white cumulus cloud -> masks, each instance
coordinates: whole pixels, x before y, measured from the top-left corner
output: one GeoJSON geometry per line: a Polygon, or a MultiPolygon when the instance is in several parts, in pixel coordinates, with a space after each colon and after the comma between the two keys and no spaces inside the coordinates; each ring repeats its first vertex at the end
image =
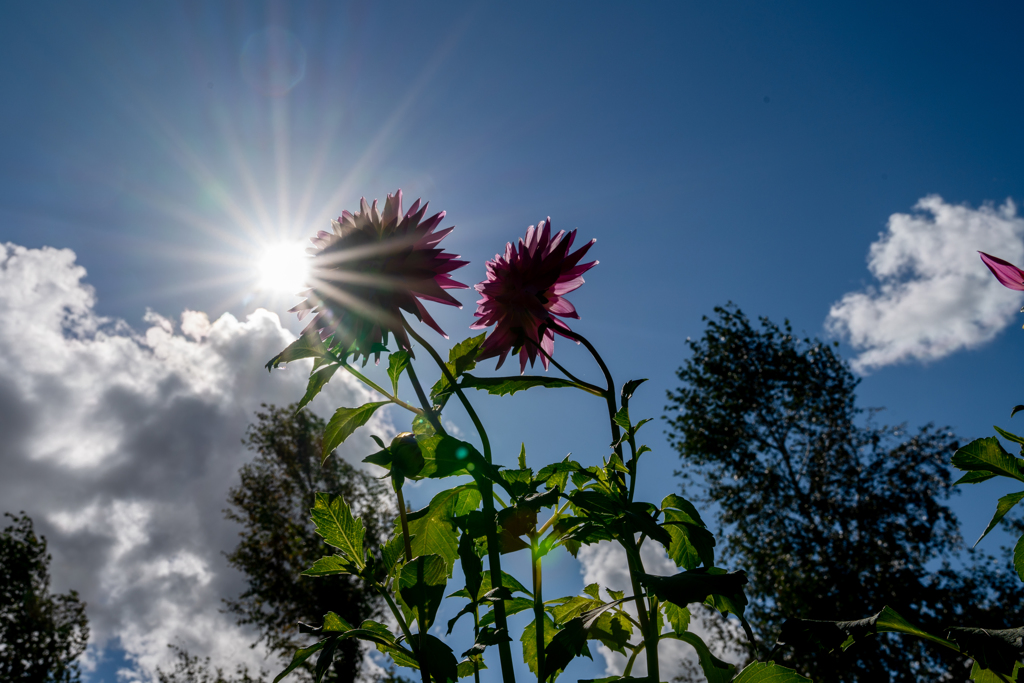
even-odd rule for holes
{"type": "MultiPolygon", "coordinates": [[[[294,339],[275,314],[259,309],[242,321],[226,314],[212,322],[202,312],[184,311],[179,325],[151,311],[145,318],[146,328],[141,334],[122,321],[96,315],[94,291],[82,281],[86,274],[71,251],[0,244],[0,491],[1,511],[26,511],[49,542],[54,591],[77,590],[87,604],[93,652],[118,641],[143,677],[168,661],[168,643],[177,643],[230,669],[240,661],[259,669],[265,653],[248,648],[254,637],[219,610],[221,597],[241,594],[245,578],[227,566],[223,553],[236,545],[238,528],[223,517],[228,488],[236,482],[238,468],[252,457],[240,442],[260,403],[288,404],[303,395],[307,364],[268,374],[263,363],[294,339]]],[[[364,390],[340,373],[311,405],[322,412],[370,399],[364,390]]],[[[388,436],[394,431],[382,413],[342,448],[360,455],[373,448],[368,432],[388,436]]]]}
{"type": "Polygon", "coordinates": [[[860,373],[907,360],[931,361],[962,349],[974,348],[990,340],[1011,323],[1021,303],[1020,295],[1001,286],[977,256],[980,250],[1019,264],[1024,263],[1024,220],[1017,215],[1017,207],[1010,199],[1000,206],[985,205],[978,208],[949,204],[935,194],[919,200],[913,213],[891,215],[886,229],[870,247],[867,266],[879,283],[865,291],[848,293],[831,308],[825,325],[831,333],[847,338],[860,352],[851,365],[860,373]]]}

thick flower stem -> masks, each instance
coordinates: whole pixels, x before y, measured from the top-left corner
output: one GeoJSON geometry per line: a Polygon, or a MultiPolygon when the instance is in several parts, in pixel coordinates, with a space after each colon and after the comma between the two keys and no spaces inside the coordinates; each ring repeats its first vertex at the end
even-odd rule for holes
{"type": "Polygon", "coordinates": [[[612,436],[612,442],[616,444],[615,451],[622,460],[622,447],[620,441],[621,435],[619,426],[614,419],[617,412],[617,406],[615,398],[615,385],[611,374],[603,359],[594,346],[583,336],[569,330],[560,328],[559,333],[583,344],[597,361],[606,379],[607,388],[604,394],[607,403],[612,436]]]}
{"type": "Polygon", "coordinates": [[[528,336],[525,340],[536,347],[539,352],[543,356],[572,382],[582,389],[597,396],[604,397],[605,391],[595,385],[591,384],[580,379],[575,376],[560,364],[540,345],[528,336]]]}
{"type": "Polygon", "coordinates": [[[427,418],[438,434],[445,434],[445,431],[433,410],[432,406],[429,402],[416,374],[412,362],[407,367],[407,373],[413,386],[419,400],[423,408],[423,413],[427,418]]]}
{"type": "MultiPolygon", "coordinates": [[[[487,547],[492,589],[501,588],[502,584],[499,543],[496,526],[492,482],[485,476],[480,476],[477,480],[480,489],[484,514],[488,520],[492,520],[487,529],[487,547]]],[[[487,434],[476,412],[446,365],[434,348],[423,339],[407,322],[405,328],[413,338],[425,348],[435,361],[451,386],[455,388],[455,392],[473,422],[481,440],[484,458],[488,464],[492,463],[491,447],[487,434]]],[[[509,642],[503,641],[498,644],[503,683],[514,683],[515,679],[509,642]]],[[[495,625],[498,630],[508,631],[504,600],[499,600],[494,603],[495,625]]]]}
{"type": "Polygon", "coordinates": [[[657,625],[657,620],[652,618],[644,601],[641,587],[639,581],[639,577],[643,572],[643,566],[638,549],[632,537],[628,536],[620,541],[626,551],[631,583],[634,593],[638,616],[645,647],[649,679],[653,681],[660,681],[659,673],[658,644],[661,635],[655,632],[657,625]]]}
{"type": "Polygon", "coordinates": [[[535,629],[536,637],[538,683],[543,683],[546,677],[544,651],[545,644],[544,633],[544,621],[545,613],[542,592],[542,567],[541,538],[540,534],[535,534],[531,541],[532,565],[532,573],[534,600],[535,629]]]}
{"type": "Polygon", "coordinates": [[[402,487],[398,485],[396,481],[392,478],[393,487],[396,493],[403,536],[406,562],[411,562],[412,558],[411,543],[407,521],[407,514],[406,507],[402,491],[402,487]]]}

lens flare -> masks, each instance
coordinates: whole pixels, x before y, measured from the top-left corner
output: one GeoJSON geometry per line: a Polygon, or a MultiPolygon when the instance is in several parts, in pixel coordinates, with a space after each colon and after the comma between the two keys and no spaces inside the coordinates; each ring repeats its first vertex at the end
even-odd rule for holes
{"type": "Polygon", "coordinates": [[[311,258],[305,253],[305,245],[301,243],[282,243],[267,247],[257,261],[256,268],[258,275],[258,286],[261,290],[276,294],[292,295],[305,288],[305,283],[308,276],[311,258]]]}

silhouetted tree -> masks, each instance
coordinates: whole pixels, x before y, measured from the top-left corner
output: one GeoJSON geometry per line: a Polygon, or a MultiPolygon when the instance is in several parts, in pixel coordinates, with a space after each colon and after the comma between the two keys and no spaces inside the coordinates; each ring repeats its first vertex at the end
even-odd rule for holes
{"type": "MultiPolygon", "coordinates": [[[[238,599],[225,601],[229,611],[237,615],[240,624],[253,624],[268,647],[288,661],[297,649],[314,642],[310,636],[299,634],[298,622],[319,626],[326,611],[333,611],[353,624],[381,616],[381,600],[357,579],[347,576],[308,578],[299,575],[318,559],[333,552],[316,533],[309,514],[317,491],[343,495],[366,525],[367,546],[371,548],[381,545],[396,513],[385,495],[387,489],[375,479],[334,454],[321,465],[321,453],[325,422],[309,411],[263,405],[255,423],[250,425],[244,442],[257,456],[240,470],[240,484],[230,490],[226,517],[242,525],[240,544],[228,555],[229,563],[245,573],[249,587],[238,599]]],[[[360,671],[361,659],[358,640],[348,639],[340,642],[329,678],[339,682],[354,681],[360,671]]]]}
{"type": "Polygon", "coordinates": [[[68,683],[80,681],[80,673],[76,660],[85,650],[89,633],[85,607],[74,590],[66,594],[51,595],[48,568],[50,561],[45,537],[35,535],[32,520],[23,513],[18,517],[6,512],[5,516],[13,522],[0,533],[0,680],[13,682],[68,683]]]}
{"type": "MultiPolygon", "coordinates": [[[[787,322],[781,328],[764,317],[756,330],[741,311],[733,306],[717,309],[702,338],[688,342],[692,355],[677,372],[682,387],[668,394],[670,437],[683,462],[684,489],[697,490],[719,509],[725,558],[730,566],[747,569],[750,577],[748,617],[763,650],[773,648],[781,623],[788,617],[847,621],[870,616],[886,605],[934,633],[953,625],[1003,628],[1024,623],[1024,592],[1007,565],[988,558],[960,569],[962,544],[955,515],[944,502],[953,491],[948,463],[958,444],[950,432],[930,425],[909,433],[904,427],[879,427],[854,403],[858,380],[832,347],[817,340],[796,338],[787,322]]],[[[837,656],[782,651],[781,660],[819,681],[880,681],[967,680],[969,669],[962,657],[914,639],[882,636],[837,656]]]]}

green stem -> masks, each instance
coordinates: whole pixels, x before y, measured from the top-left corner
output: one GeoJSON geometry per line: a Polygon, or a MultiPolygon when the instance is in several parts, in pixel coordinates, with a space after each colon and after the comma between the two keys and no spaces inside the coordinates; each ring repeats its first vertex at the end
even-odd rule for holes
{"type": "Polygon", "coordinates": [[[658,654],[658,642],[661,634],[653,633],[658,621],[650,619],[647,607],[644,603],[643,596],[638,578],[643,571],[643,566],[637,549],[631,536],[627,536],[619,541],[626,551],[631,583],[634,593],[642,635],[645,645],[648,668],[648,675],[652,681],[660,681],[658,654]]]}
{"type": "MultiPolygon", "coordinates": [[[[487,547],[492,589],[502,587],[499,544],[496,527],[492,483],[486,476],[482,476],[477,480],[481,493],[484,515],[491,521],[487,529],[487,547]]],[[[456,381],[446,364],[431,345],[426,342],[406,321],[405,328],[413,338],[425,348],[435,361],[449,383],[455,390],[456,394],[472,420],[481,440],[484,456],[487,463],[492,463],[490,443],[486,432],[475,410],[456,381]]],[[[514,683],[515,679],[510,646],[508,641],[498,643],[503,683],[514,683]]],[[[495,625],[500,630],[508,631],[504,600],[499,600],[494,603],[495,625]]]]}
{"type": "Polygon", "coordinates": [[[348,364],[346,363],[341,366],[347,371],[358,379],[372,388],[376,391],[384,396],[394,403],[416,414],[422,414],[422,410],[411,405],[400,399],[396,396],[391,394],[348,364]]]}
{"type": "Polygon", "coordinates": [[[411,543],[407,522],[407,516],[406,507],[402,491],[402,487],[398,485],[396,481],[392,478],[393,487],[396,493],[398,503],[399,513],[403,535],[406,562],[411,562],[412,558],[411,543]]]}
{"type": "Polygon", "coordinates": [[[542,555],[540,545],[540,535],[536,533],[531,538],[532,568],[535,625],[537,658],[537,667],[538,683],[543,683],[546,677],[544,651],[545,642],[544,637],[544,619],[545,613],[542,594],[542,555]]]}
{"type": "Polygon", "coordinates": [[[599,396],[604,396],[604,392],[601,388],[577,378],[574,375],[561,365],[536,342],[527,336],[527,341],[534,345],[542,355],[571,381],[588,392],[599,396]]]}
{"type": "Polygon", "coordinates": [[[403,615],[386,589],[379,584],[375,584],[376,589],[385,599],[408,642],[409,642],[420,668],[422,683],[431,683],[429,673],[426,668],[425,663],[420,656],[420,651],[418,641],[414,639],[405,620],[403,615]]]}
{"type": "Polygon", "coordinates": [[[426,416],[437,433],[442,435],[446,433],[427,398],[422,386],[419,381],[412,363],[409,363],[406,370],[412,384],[419,400],[423,408],[422,414],[426,416]]]}
{"type": "Polygon", "coordinates": [[[583,344],[597,361],[606,379],[607,389],[603,392],[607,402],[613,442],[617,444],[615,450],[621,460],[622,454],[619,426],[614,420],[617,410],[615,398],[615,388],[614,381],[608,368],[603,359],[594,346],[583,336],[568,330],[560,328],[559,332],[570,338],[583,344]]]}

